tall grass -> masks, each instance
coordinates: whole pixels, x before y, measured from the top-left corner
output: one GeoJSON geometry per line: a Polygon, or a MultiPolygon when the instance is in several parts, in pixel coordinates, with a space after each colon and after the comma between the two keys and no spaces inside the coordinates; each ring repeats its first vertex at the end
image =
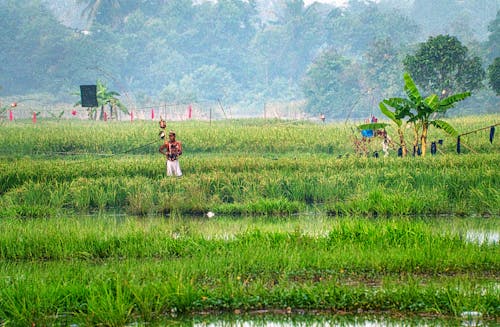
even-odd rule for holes
{"type": "MultiPolygon", "coordinates": [[[[16,219],[3,219],[0,223],[0,260],[70,260],[74,258],[89,260],[136,258],[175,259],[202,256],[215,252],[233,261],[238,260],[242,263],[251,258],[266,266],[269,271],[280,268],[279,261],[265,259],[269,257],[286,258],[288,262],[297,259],[314,262],[321,266],[339,268],[354,267],[359,271],[378,271],[381,267],[386,272],[412,271],[430,272],[444,270],[452,267],[454,271],[497,271],[500,267],[498,244],[480,246],[467,242],[461,233],[441,231],[437,233],[427,222],[401,219],[374,221],[364,219],[323,221],[320,235],[299,230],[276,232],[273,224],[266,232],[259,230],[262,222],[246,228],[239,223],[235,226],[244,229],[227,234],[218,236],[215,230],[207,230],[209,222],[197,220],[187,222],[174,220],[168,221],[157,219],[100,219],[91,217],[86,219],[54,218],[23,221],[16,219]],[[240,258],[227,256],[228,253],[240,253],[240,258]],[[279,265],[273,269],[273,262],[279,265]]],[[[314,219],[305,225],[316,223],[314,219]]],[[[221,220],[219,226],[228,223],[221,220]]]]}
{"type": "MultiPolygon", "coordinates": [[[[332,220],[322,216],[309,221],[298,218],[294,221],[244,220],[222,219],[209,221],[177,219],[87,218],[58,218],[30,220],[6,219],[1,220],[0,267],[0,318],[22,324],[60,319],[81,320],[88,324],[123,325],[136,319],[152,321],[172,312],[185,313],[207,310],[249,310],[267,308],[288,308],[343,310],[352,312],[374,310],[455,315],[467,310],[481,311],[487,316],[497,316],[500,296],[495,275],[500,267],[498,244],[480,245],[468,242],[454,229],[442,229],[432,221],[396,219],[387,220],[351,219],[332,220]],[[222,235],[219,227],[233,225],[233,233],[222,235]]],[[[449,224],[463,224],[461,220],[449,220],[449,224]]]]}
{"type": "Polygon", "coordinates": [[[0,213],[5,216],[47,216],[68,211],[84,212],[122,209],[132,214],[184,213],[201,214],[209,211],[228,214],[290,214],[319,209],[333,215],[350,214],[379,215],[454,214],[475,214],[498,215],[500,206],[500,183],[499,158],[497,154],[472,155],[467,157],[449,155],[430,158],[401,159],[344,158],[340,159],[313,155],[272,159],[237,155],[209,155],[191,156],[187,154],[181,161],[185,177],[178,179],[165,177],[163,157],[133,156],[112,158],[79,164],[64,160],[38,159],[34,160],[18,159],[0,162],[2,170],[0,177],[0,213]]]}
{"type": "MultiPolygon", "coordinates": [[[[354,154],[354,137],[360,138],[360,133],[356,128],[357,122],[321,124],[305,121],[255,120],[227,120],[214,122],[194,121],[168,122],[167,128],[176,130],[179,138],[184,144],[187,153],[251,153],[258,156],[290,153],[294,154],[309,153],[336,155],[354,154]]],[[[133,149],[132,154],[149,154],[157,152],[157,145],[139,147],[158,139],[159,126],[157,122],[138,121],[133,123],[113,122],[83,122],[45,122],[37,124],[12,123],[3,125],[0,137],[0,154],[21,157],[25,155],[47,155],[88,153],[89,154],[104,154],[121,153],[133,149]]],[[[488,126],[500,122],[499,115],[483,116],[447,119],[461,133],[488,126]]],[[[498,152],[498,142],[488,143],[489,129],[481,132],[462,137],[463,143],[479,153],[498,152]]],[[[438,146],[439,150],[449,154],[456,153],[456,139],[448,136],[438,129],[430,129],[429,141],[444,140],[443,146],[438,146]]],[[[381,152],[381,139],[372,139],[368,149],[381,152]]],[[[395,141],[398,139],[392,126],[388,126],[388,131],[395,141]]],[[[411,143],[412,133],[408,132],[408,144],[411,143]]],[[[472,152],[464,146],[463,152],[472,152]]],[[[392,151],[393,157],[397,153],[392,151]]]]}

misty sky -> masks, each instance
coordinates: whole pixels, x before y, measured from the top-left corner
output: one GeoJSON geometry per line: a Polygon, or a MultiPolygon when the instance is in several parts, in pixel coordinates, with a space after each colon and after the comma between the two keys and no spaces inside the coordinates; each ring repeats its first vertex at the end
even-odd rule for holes
{"type": "Polygon", "coordinates": [[[332,4],[338,6],[345,6],[348,2],[348,0],[306,0],[304,1],[305,5],[309,5],[315,2],[332,4]]]}

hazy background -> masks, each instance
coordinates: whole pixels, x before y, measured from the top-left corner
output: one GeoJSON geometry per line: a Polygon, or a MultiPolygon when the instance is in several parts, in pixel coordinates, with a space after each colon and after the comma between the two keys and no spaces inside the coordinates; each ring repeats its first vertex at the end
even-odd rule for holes
{"type": "MultiPolygon", "coordinates": [[[[96,84],[98,79],[114,90],[122,94],[123,102],[132,109],[165,103],[198,103],[219,101],[239,115],[261,115],[267,103],[279,103],[293,106],[310,115],[326,112],[328,118],[365,117],[376,110],[379,100],[402,93],[403,59],[431,36],[442,34],[456,36],[472,55],[480,58],[485,70],[499,54],[498,15],[500,0],[394,0],[362,1],[232,0],[206,1],[176,0],[26,0],[22,1],[0,0],[0,45],[0,106],[11,101],[35,101],[46,106],[54,104],[73,104],[79,100],[79,84],[96,84]],[[335,75],[323,76],[312,86],[311,81],[314,64],[327,53],[335,75]],[[329,102],[320,102],[310,89],[328,88],[329,102]]],[[[489,88],[485,79],[483,88],[473,92],[473,96],[459,107],[458,113],[498,112],[498,98],[489,88]]]]}

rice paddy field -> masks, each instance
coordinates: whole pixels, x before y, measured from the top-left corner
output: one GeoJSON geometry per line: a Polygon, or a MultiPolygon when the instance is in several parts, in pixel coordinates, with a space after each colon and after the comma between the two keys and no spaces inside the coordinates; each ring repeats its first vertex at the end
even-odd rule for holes
{"type": "MultiPolygon", "coordinates": [[[[367,141],[362,155],[355,146],[361,135],[354,124],[272,120],[230,120],[209,122],[199,121],[167,122],[167,129],[174,129],[185,150],[180,160],[183,177],[166,177],[164,158],[157,151],[162,142],[157,122],[92,122],[52,121],[0,123],[0,326],[61,325],[193,324],[192,316],[270,312],[286,315],[305,312],[325,315],[368,314],[446,318],[458,325],[465,312],[481,315],[483,325],[500,324],[500,138],[489,139],[490,129],[462,136],[462,154],[456,154],[456,140],[431,128],[429,142],[441,140],[436,156],[398,158],[397,146],[384,158],[380,138],[367,141]]],[[[460,133],[500,123],[500,115],[448,119],[460,133]]],[[[407,130],[409,144],[413,133],[407,130]]]]}

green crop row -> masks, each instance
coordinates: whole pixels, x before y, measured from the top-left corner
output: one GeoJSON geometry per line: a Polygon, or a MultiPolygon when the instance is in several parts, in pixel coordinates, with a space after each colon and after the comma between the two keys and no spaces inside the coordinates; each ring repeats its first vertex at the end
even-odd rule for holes
{"type": "Polygon", "coordinates": [[[0,215],[15,217],[31,217],[48,216],[69,211],[83,212],[121,210],[133,214],[203,214],[210,211],[222,214],[290,214],[318,209],[333,215],[351,214],[374,215],[457,214],[500,214],[500,175],[498,154],[465,156],[446,156],[413,159],[333,158],[322,156],[280,157],[275,159],[240,156],[186,156],[181,162],[185,175],[181,178],[166,178],[163,158],[147,156],[133,156],[81,162],[76,161],[40,159],[18,159],[0,161],[0,205],[0,215]]]}
{"type": "Polygon", "coordinates": [[[0,277],[0,318],[9,325],[64,323],[69,324],[78,320],[81,324],[119,326],[135,321],[153,321],[172,314],[190,313],[210,310],[221,311],[294,308],[349,311],[390,311],[412,313],[436,313],[456,316],[465,311],[478,311],[494,319],[499,315],[499,291],[495,273],[500,269],[500,254],[497,243],[478,244],[464,238],[462,234],[453,230],[453,226],[471,227],[454,218],[437,225],[434,221],[407,219],[374,220],[366,219],[297,218],[295,222],[287,219],[250,221],[219,218],[215,220],[107,218],[102,217],[66,218],[32,220],[6,219],[0,220],[0,277]],[[320,236],[299,229],[284,232],[283,225],[295,223],[322,232],[320,236]],[[237,229],[231,234],[221,234],[220,226],[231,226],[237,229]]]}
{"type": "MultiPolygon", "coordinates": [[[[355,139],[361,139],[361,135],[354,122],[325,124],[318,124],[306,121],[254,120],[228,120],[214,122],[194,121],[168,122],[167,128],[176,130],[178,137],[183,143],[186,153],[251,153],[257,156],[290,153],[294,154],[309,153],[336,155],[355,154],[355,139]]],[[[44,155],[48,156],[81,154],[106,155],[127,152],[138,154],[155,154],[161,141],[158,136],[160,129],[157,122],[112,123],[96,122],[48,122],[36,124],[18,123],[2,124],[0,138],[0,154],[5,156],[44,155]]],[[[492,145],[489,141],[489,129],[462,137],[462,151],[467,153],[499,153],[498,140],[492,145]]],[[[448,119],[461,134],[500,122],[498,115],[448,119]]],[[[430,129],[429,142],[443,140],[443,144],[438,146],[439,151],[445,153],[456,153],[456,138],[450,137],[436,129],[430,129]]],[[[381,137],[368,140],[367,148],[370,152],[382,150],[381,137]]],[[[396,157],[397,142],[399,138],[393,126],[388,126],[387,130],[394,143],[391,155],[396,157]]],[[[412,131],[406,130],[407,143],[411,145],[412,131]]]]}

